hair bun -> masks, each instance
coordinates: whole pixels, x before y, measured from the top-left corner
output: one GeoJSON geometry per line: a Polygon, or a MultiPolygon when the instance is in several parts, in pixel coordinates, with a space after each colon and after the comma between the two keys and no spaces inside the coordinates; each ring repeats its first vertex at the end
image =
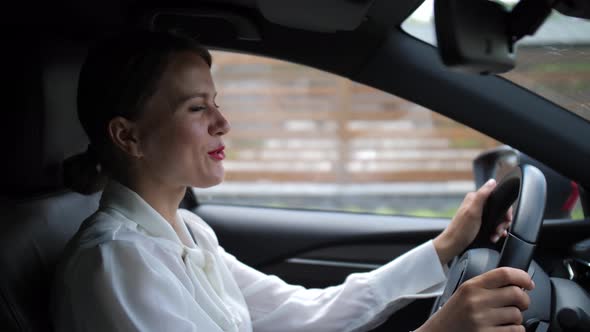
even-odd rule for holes
{"type": "Polygon", "coordinates": [[[63,173],[64,185],[72,190],[85,195],[90,195],[100,191],[105,187],[107,181],[107,177],[102,170],[100,165],[91,146],[89,146],[88,150],[83,153],[77,154],[64,160],[63,165],[63,173]]]}

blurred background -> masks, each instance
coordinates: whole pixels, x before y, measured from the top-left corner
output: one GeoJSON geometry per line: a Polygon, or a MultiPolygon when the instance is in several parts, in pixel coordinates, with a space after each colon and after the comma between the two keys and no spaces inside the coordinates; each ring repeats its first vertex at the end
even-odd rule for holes
{"type": "MultiPolygon", "coordinates": [[[[472,171],[472,160],[480,153],[497,146],[501,143],[445,117],[406,100],[325,72],[291,63],[251,55],[214,51],[212,72],[219,94],[217,102],[232,125],[232,130],[226,138],[226,182],[216,187],[197,190],[199,200],[229,204],[330,210],[430,217],[452,217],[466,193],[475,189],[472,171]]],[[[534,38],[525,39],[518,47],[517,68],[503,77],[552,100],[578,114],[590,113],[590,31],[568,31],[568,18],[554,13],[534,38]]],[[[426,42],[435,45],[432,2],[428,0],[401,26],[405,31],[426,42]]],[[[511,6],[516,2],[504,1],[506,6],[511,6]]],[[[573,214],[582,214],[579,208],[573,214]]]]}

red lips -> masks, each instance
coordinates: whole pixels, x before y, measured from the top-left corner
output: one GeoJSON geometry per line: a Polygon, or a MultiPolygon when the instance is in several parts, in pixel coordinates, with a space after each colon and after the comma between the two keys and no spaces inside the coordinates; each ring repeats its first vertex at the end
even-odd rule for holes
{"type": "Polygon", "coordinates": [[[220,147],[207,153],[214,159],[220,161],[224,159],[225,158],[225,154],[224,152],[225,146],[220,146],[220,147]]]}

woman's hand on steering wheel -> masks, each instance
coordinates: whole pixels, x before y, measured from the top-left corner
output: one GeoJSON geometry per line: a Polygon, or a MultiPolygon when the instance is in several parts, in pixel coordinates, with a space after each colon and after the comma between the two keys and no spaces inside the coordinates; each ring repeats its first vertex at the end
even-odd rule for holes
{"type": "MultiPolygon", "coordinates": [[[[496,186],[496,181],[491,179],[476,192],[471,192],[467,194],[453,219],[446,229],[438,236],[434,240],[434,245],[442,264],[447,264],[453,257],[457,256],[462,252],[473,242],[481,227],[483,208],[486,201],[496,186]]],[[[505,237],[512,221],[512,212],[510,208],[506,214],[504,220],[498,226],[495,233],[490,236],[490,241],[494,243],[498,241],[501,237],[505,237]]]]}
{"type": "Polygon", "coordinates": [[[516,268],[503,267],[495,269],[471,279],[462,284],[445,305],[415,332],[464,331],[525,331],[522,321],[522,311],[528,308],[530,302],[529,295],[524,291],[534,289],[534,283],[526,272],[516,268]]]}

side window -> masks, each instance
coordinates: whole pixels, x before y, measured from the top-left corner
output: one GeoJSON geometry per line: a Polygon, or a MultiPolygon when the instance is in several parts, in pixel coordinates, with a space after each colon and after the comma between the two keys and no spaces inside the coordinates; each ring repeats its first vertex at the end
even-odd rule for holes
{"type": "Polygon", "coordinates": [[[467,192],[473,190],[472,161],[480,152],[499,145],[496,141],[445,117],[406,100],[328,73],[298,65],[262,57],[214,51],[213,75],[219,93],[218,104],[232,125],[232,129],[225,139],[227,158],[224,162],[226,175],[224,183],[212,188],[196,190],[200,202],[261,206],[332,210],[420,216],[452,216],[467,192]]]}

